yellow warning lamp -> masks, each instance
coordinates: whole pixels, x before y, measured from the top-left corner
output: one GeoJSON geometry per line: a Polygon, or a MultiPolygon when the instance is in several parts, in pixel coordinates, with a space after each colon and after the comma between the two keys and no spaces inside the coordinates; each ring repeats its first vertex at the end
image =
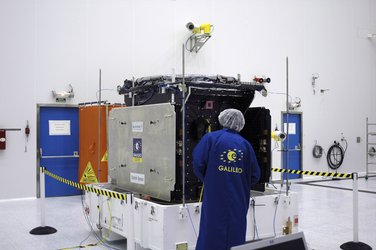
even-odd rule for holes
{"type": "Polygon", "coordinates": [[[213,26],[209,23],[204,23],[197,27],[191,22],[190,22],[186,24],[186,27],[190,30],[191,30],[193,34],[210,34],[212,32],[212,28],[213,26]]]}
{"type": "Polygon", "coordinates": [[[212,25],[209,23],[204,23],[200,25],[200,32],[203,32],[205,34],[209,34],[211,33],[212,25]]]}
{"type": "Polygon", "coordinates": [[[286,139],[287,135],[283,132],[276,129],[275,131],[272,131],[271,135],[272,139],[278,142],[279,141],[284,141],[286,139]]]}
{"type": "Polygon", "coordinates": [[[207,41],[211,38],[213,30],[214,30],[214,26],[209,23],[204,23],[199,26],[196,27],[192,22],[188,22],[186,25],[187,29],[192,32],[192,33],[185,43],[185,48],[190,52],[195,52],[197,53],[207,41]]]}

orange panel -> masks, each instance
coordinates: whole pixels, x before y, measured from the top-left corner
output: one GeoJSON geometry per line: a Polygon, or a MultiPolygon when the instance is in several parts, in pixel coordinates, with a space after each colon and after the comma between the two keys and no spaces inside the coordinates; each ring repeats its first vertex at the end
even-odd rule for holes
{"type": "MultiPolygon", "coordinates": [[[[107,160],[102,160],[105,154],[107,154],[106,113],[106,106],[102,105],[100,108],[101,112],[100,133],[100,152],[98,156],[98,148],[99,142],[98,138],[99,133],[98,129],[99,125],[99,105],[94,105],[92,106],[83,106],[79,108],[79,148],[80,154],[78,175],[80,183],[89,183],[94,182],[93,177],[97,179],[100,182],[108,182],[108,167],[107,160]],[[100,173],[98,166],[98,161],[100,161],[100,173]],[[90,173],[89,173],[91,169],[95,171],[90,173]],[[85,174],[85,178],[83,178],[84,172],[85,174]],[[98,176],[100,176],[100,181],[98,177],[98,176]]],[[[119,105],[108,105],[108,111],[115,107],[119,107],[119,105]]]]}

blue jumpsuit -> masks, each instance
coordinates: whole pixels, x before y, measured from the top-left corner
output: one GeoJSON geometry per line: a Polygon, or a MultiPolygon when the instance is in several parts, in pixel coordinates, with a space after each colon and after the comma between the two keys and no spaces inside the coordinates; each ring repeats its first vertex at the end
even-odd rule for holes
{"type": "Polygon", "coordinates": [[[246,217],[249,206],[250,193],[251,185],[256,183],[259,179],[260,175],[260,171],[254,151],[250,143],[235,131],[227,128],[206,134],[196,146],[193,153],[193,160],[194,172],[197,177],[204,182],[204,190],[199,235],[196,246],[196,250],[227,250],[231,247],[245,243],[246,233],[246,217]]]}

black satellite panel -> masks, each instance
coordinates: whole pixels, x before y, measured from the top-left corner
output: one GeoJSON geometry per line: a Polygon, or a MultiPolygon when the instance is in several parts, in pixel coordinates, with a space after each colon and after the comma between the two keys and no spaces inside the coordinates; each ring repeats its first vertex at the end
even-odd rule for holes
{"type": "Polygon", "coordinates": [[[176,179],[175,190],[171,192],[172,201],[180,201],[182,197],[182,190],[183,184],[182,171],[183,167],[182,150],[183,133],[185,133],[185,200],[198,200],[203,185],[194,175],[192,163],[192,153],[194,148],[205,133],[221,129],[218,120],[219,113],[228,108],[235,108],[245,113],[246,124],[241,135],[251,143],[255,151],[261,170],[261,179],[254,189],[264,191],[265,183],[269,181],[271,164],[270,160],[271,136],[270,113],[268,109],[262,108],[249,108],[254,98],[255,91],[265,91],[263,84],[239,82],[236,78],[217,75],[213,76],[191,75],[186,77],[158,76],[140,78],[134,81],[125,80],[124,85],[118,87],[119,94],[124,94],[126,106],[134,106],[164,103],[171,103],[175,105],[176,119],[176,140],[177,144],[176,157],[176,179]],[[185,100],[185,121],[184,132],[182,123],[183,111],[183,96],[185,100]]]}

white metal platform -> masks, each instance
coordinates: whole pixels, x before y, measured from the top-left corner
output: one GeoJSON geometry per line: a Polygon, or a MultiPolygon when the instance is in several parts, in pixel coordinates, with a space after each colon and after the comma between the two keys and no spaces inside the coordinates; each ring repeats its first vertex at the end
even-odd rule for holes
{"type": "MultiPolygon", "coordinates": [[[[85,205],[90,216],[92,224],[97,227],[102,227],[120,236],[127,238],[128,244],[133,241],[130,237],[133,237],[137,249],[166,250],[187,249],[194,250],[199,230],[199,224],[201,213],[201,203],[186,203],[184,207],[182,204],[162,204],[135,197],[129,194],[127,201],[123,201],[92,193],[86,193],[85,205]]],[[[263,193],[257,192],[252,192],[249,211],[247,217],[247,241],[259,238],[269,237],[282,234],[289,218],[292,223],[292,232],[298,232],[298,217],[297,194],[292,192],[287,196],[274,190],[267,190],[263,193]]],[[[95,187],[115,191],[109,184],[96,184],[95,187]]]]}

